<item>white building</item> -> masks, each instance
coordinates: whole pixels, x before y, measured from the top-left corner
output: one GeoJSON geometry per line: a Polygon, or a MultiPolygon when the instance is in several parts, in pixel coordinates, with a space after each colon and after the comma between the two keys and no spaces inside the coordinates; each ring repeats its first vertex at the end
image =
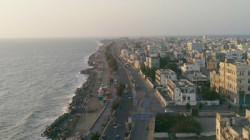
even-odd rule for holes
{"type": "Polygon", "coordinates": [[[230,49],[226,51],[226,58],[230,60],[231,59],[232,60],[236,60],[241,61],[242,59],[242,51],[233,49],[230,49]]]}
{"type": "Polygon", "coordinates": [[[183,79],[182,79],[178,81],[176,81],[168,80],[167,84],[167,88],[169,95],[173,101],[179,101],[184,102],[184,104],[191,102],[196,101],[196,96],[195,85],[187,80],[183,79]]]}
{"type": "Polygon", "coordinates": [[[162,69],[158,69],[155,73],[155,80],[158,85],[162,85],[161,86],[166,84],[167,82],[167,80],[177,81],[177,74],[173,71],[169,69],[164,69],[166,70],[162,69]]]}
{"type": "Polygon", "coordinates": [[[120,57],[127,59],[129,56],[129,51],[126,49],[122,49],[121,52],[120,57]]]}
{"type": "Polygon", "coordinates": [[[200,66],[196,64],[184,63],[182,67],[181,65],[181,70],[183,74],[195,72],[200,72],[200,66]]]}

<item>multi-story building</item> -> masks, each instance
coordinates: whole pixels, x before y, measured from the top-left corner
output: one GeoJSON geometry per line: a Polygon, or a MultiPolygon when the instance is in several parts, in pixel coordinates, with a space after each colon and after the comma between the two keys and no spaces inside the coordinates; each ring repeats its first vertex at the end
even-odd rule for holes
{"type": "Polygon", "coordinates": [[[150,62],[148,64],[150,65],[147,67],[152,68],[159,68],[160,66],[160,59],[158,55],[151,55],[148,60],[150,62]]]}
{"type": "Polygon", "coordinates": [[[248,110],[246,110],[246,116],[244,117],[237,114],[231,112],[229,113],[217,113],[216,116],[216,139],[219,140],[249,140],[250,138],[250,127],[249,123],[250,117],[250,111],[248,110]]]}
{"type": "Polygon", "coordinates": [[[216,60],[210,60],[208,61],[207,62],[207,66],[206,64],[207,68],[206,66],[207,70],[217,70],[218,68],[218,64],[220,63],[216,60]]]}
{"type": "Polygon", "coordinates": [[[218,92],[232,101],[236,104],[250,104],[250,65],[246,63],[240,62],[230,63],[224,62],[220,62],[219,67],[219,72],[217,75],[216,72],[210,72],[210,85],[211,89],[215,89],[218,92]]]}
{"type": "Polygon", "coordinates": [[[129,51],[126,49],[122,49],[121,52],[120,56],[123,58],[125,58],[125,59],[129,57],[129,51]]]}
{"type": "Polygon", "coordinates": [[[196,43],[188,42],[187,45],[189,51],[195,50],[199,52],[203,52],[204,48],[204,45],[201,43],[196,43]]]}
{"type": "Polygon", "coordinates": [[[242,51],[233,49],[230,49],[226,51],[226,59],[236,60],[241,61],[242,59],[242,51]]]}
{"type": "Polygon", "coordinates": [[[161,86],[162,86],[163,84],[164,86],[167,81],[168,80],[177,81],[177,74],[173,71],[169,69],[164,69],[166,70],[162,69],[158,69],[157,71],[156,69],[155,76],[155,80],[157,84],[161,86]]]}
{"type": "Polygon", "coordinates": [[[196,94],[195,85],[187,80],[183,79],[182,79],[178,81],[176,81],[168,80],[167,85],[167,90],[169,94],[169,95],[173,101],[180,101],[186,103],[188,103],[192,101],[196,101],[196,94]]]}
{"type": "Polygon", "coordinates": [[[200,72],[200,66],[197,64],[184,63],[182,67],[181,65],[181,70],[183,74],[195,72],[200,72]]]}

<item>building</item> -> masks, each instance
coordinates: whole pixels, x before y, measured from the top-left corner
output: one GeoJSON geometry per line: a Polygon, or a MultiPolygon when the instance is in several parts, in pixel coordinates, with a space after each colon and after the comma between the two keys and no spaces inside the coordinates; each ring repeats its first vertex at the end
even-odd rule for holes
{"type": "Polygon", "coordinates": [[[186,77],[188,80],[196,85],[201,86],[209,80],[207,77],[207,76],[204,75],[200,72],[195,72],[192,74],[187,74],[186,77]]]}
{"type": "Polygon", "coordinates": [[[122,49],[121,52],[120,57],[125,58],[125,59],[129,57],[129,51],[126,49],[122,49]]]}
{"type": "Polygon", "coordinates": [[[162,69],[158,69],[157,71],[156,69],[155,76],[155,80],[157,84],[161,86],[165,85],[165,83],[166,83],[168,79],[173,81],[177,81],[177,74],[173,71],[169,69],[164,69],[166,70],[162,69]]]}
{"type": "Polygon", "coordinates": [[[215,60],[210,60],[208,61],[207,62],[207,68],[206,66],[207,70],[217,70],[218,68],[218,66],[219,62],[215,60]]]}
{"type": "Polygon", "coordinates": [[[151,55],[148,59],[148,67],[151,68],[159,68],[160,66],[160,59],[158,55],[151,55]]]}
{"type": "Polygon", "coordinates": [[[182,75],[183,74],[195,72],[200,72],[200,66],[196,64],[186,63],[184,63],[183,66],[181,66],[182,75]]]}
{"type": "Polygon", "coordinates": [[[176,81],[168,80],[167,85],[167,90],[170,97],[173,101],[180,101],[185,103],[185,104],[190,102],[192,101],[196,101],[196,94],[195,85],[187,80],[183,79],[182,79],[178,81],[176,81]]]}
{"type": "Polygon", "coordinates": [[[141,64],[140,60],[135,60],[134,63],[134,65],[136,69],[140,69],[141,65],[141,64]]]}
{"type": "Polygon", "coordinates": [[[195,64],[199,65],[202,69],[203,68],[206,66],[205,63],[205,58],[194,58],[193,60],[195,64]]]}
{"type": "Polygon", "coordinates": [[[210,72],[210,88],[215,90],[236,104],[250,104],[250,65],[246,63],[240,62],[230,63],[224,62],[220,62],[219,67],[219,73],[214,72],[210,72]]]}
{"type": "Polygon", "coordinates": [[[242,51],[233,49],[230,49],[226,51],[226,59],[231,60],[236,60],[241,61],[242,59],[242,51]]]}
{"type": "Polygon", "coordinates": [[[195,50],[199,52],[203,52],[204,48],[204,45],[201,43],[195,43],[189,42],[187,43],[188,51],[192,51],[195,50]]]}
{"type": "Polygon", "coordinates": [[[250,127],[249,123],[250,117],[250,111],[248,110],[246,110],[246,116],[244,117],[237,114],[231,112],[229,113],[217,113],[216,116],[216,139],[219,140],[249,140],[250,138],[250,127]]]}

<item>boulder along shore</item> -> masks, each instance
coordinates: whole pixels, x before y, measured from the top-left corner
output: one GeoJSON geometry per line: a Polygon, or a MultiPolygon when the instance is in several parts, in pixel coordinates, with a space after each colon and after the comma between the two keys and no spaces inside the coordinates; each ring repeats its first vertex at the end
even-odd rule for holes
{"type": "MultiPolygon", "coordinates": [[[[70,136],[74,129],[80,117],[79,113],[84,112],[84,106],[86,101],[85,100],[88,95],[94,91],[95,86],[93,84],[96,82],[97,78],[97,74],[95,69],[96,69],[94,60],[95,58],[95,51],[89,58],[88,62],[89,66],[92,66],[92,68],[88,68],[84,70],[81,71],[81,74],[85,74],[88,75],[87,81],[79,88],[76,89],[75,94],[72,99],[72,101],[68,106],[68,112],[60,116],[52,123],[47,127],[41,135],[50,139],[65,139],[70,136]]],[[[102,46],[101,46],[97,49],[100,50],[102,46]]]]}

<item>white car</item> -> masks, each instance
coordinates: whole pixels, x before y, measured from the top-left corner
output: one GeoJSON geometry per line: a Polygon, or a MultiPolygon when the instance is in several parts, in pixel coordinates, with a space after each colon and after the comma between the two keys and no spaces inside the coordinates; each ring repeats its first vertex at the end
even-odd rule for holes
{"type": "Polygon", "coordinates": [[[127,94],[129,92],[126,90],[124,90],[124,93],[127,94]]]}

